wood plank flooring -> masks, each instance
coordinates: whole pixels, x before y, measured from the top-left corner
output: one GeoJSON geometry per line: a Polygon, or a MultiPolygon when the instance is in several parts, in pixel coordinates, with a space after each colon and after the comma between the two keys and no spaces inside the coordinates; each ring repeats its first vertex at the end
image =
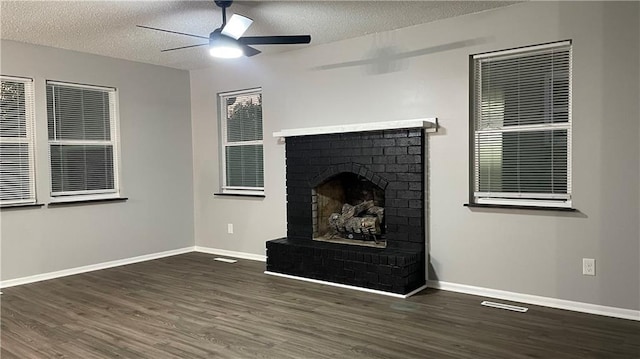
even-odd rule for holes
{"type": "Polygon", "coordinates": [[[264,275],[264,263],[241,260],[234,264],[213,261],[214,256],[198,253],[187,254],[5,289],[1,299],[1,359],[19,358],[280,358],[640,358],[640,322],[525,305],[531,309],[525,314],[479,306],[484,298],[444,291],[428,290],[406,300],[264,275]]]}

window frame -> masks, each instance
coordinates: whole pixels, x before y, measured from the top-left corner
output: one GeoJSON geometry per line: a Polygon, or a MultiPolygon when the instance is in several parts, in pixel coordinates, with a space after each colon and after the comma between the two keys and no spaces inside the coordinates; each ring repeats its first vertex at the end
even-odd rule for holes
{"type": "Polygon", "coordinates": [[[33,78],[16,76],[0,75],[0,80],[10,82],[19,82],[24,84],[25,110],[25,137],[0,137],[0,143],[26,143],[28,147],[29,165],[29,191],[30,197],[25,199],[11,200],[4,200],[0,199],[0,207],[8,207],[33,205],[37,203],[36,178],[36,156],[35,145],[36,141],[35,120],[35,95],[34,82],[33,78]]]}
{"type": "Polygon", "coordinates": [[[548,209],[572,209],[572,110],[573,57],[572,40],[564,40],[555,42],[470,55],[469,69],[470,87],[469,96],[470,100],[469,125],[469,171],[470,175],[469,186],[469,201],[470,205],[509,207],[538,207],[548,209]],[[503,126],[499,129],[477,130],[477,124],[480,115],[478,99],[482,97],[481,86],[481,73],[477,74],[477,63],[487,58],[498,59],[515,58],[537,52],[554,49],[555,48],[568,48],[569,53],[567,121],[563,122],[531,125],[503,126]],[[536,131],[551,131],[555,130],[567,130],[567,136],[566,152],[567,158],[567,189],[566,194],[514,192],[482,192],[478,190],[480,178],[479,179],[478,140],[479,134],[516,132],[521,133],[536,131]]]}
{"type": "Polygon", "coordinates": [[[81,89],[87,89],[107,92],[109,100],[109,112],[110,140],[60,140],[56,139],[52,140],[47,137],[49,170],[51,174],[50,183],[50,203],[56,203],[118,199],[122,198],[122,188],[120,175],[121,171],[120,140],[119,136],[120,130],[119,101],[118,90],[114,87],[84,84],[53,80],[46,80],[45,84],[45,88],[51,85],[56,86],[56,85],[81,89]],[[108,145],[112,146],[113,155],[113,189],[53,192],[53,178],[51,149],[52,145],[108,145]]]}
{"type": "Polygon", "coordinates": [[[220,166],[220,194],[226,195],[247,196],[254,196],[262,197],[265,193],[265,187],[254,187],[232,186],[227,186],[227,166],[226,155],[228,147],[237,146],[259,145],[262,146],[263,152],[262,156],[263,180],[264,182],[264,124],[263,117],[261,120],[263,131],[261,140],[228,142],[227,139],[227,116],[226,99],[233,96],[257,94],[262,95],[262,87],[258,87],[247,89],[234,91],[222,92],[218,93],[218,98],[219,134],[220,152],[219,160],[220,166]]]}

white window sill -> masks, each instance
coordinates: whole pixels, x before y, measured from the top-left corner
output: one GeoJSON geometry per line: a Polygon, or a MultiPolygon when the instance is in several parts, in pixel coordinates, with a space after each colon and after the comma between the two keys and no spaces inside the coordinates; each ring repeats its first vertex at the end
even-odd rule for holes
{"type": "Polygon", "coordinates": [[[570,212],[575,212],[579,210],[569,207],[543,206],[524,205],[512,204],[498,204],[476,203],[465,203],[463,206],[471,208],[485,208],[492,209],[490,208],[503,209],[509,209],[532,210],[553,211],[570,212]]]}
{"type": "Polygon", "coordinates": [[[265,192],[254,191],[256,192],[245,192],[235,191],[233,192],[226,192],[214,193],[214,196],[218,196],[241,197],[265,198],[266,197],[264,193],[265,192]]]}
{"type": "Polygon", "coordinates": [[[85,197],[75,196],[71,198],[60,199],[56,198],[51,200],[47,205],[49,207],[63,206],[68,205],[89,204],[111,202],[123,202],[129,199],[125,197],[85,197]]]}
{"type": "Polygon", "coordinates": [[[0,209],[17,209],[34,208],[38,208],[44,206],[44,203],[12,203],[10,204],[2,204],[0,205],[0,209]]]}

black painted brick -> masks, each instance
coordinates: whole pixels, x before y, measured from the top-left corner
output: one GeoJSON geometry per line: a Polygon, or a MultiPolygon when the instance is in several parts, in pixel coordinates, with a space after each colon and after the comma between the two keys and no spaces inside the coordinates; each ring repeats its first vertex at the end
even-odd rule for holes
{"type": "Polygon", "coordinates": [[[389,189],[396,190],[408,190],[409,188],[409,183],[411,182],[404,182],[394,181],[396,182],[391,182],[388,187],[389,189]]]}
{"type": "Polygon", "coordinates": [[[384,150],[384,155],[407,155],[408,152],[407,147],[385,147],[384,150]]]}
{"type": "Polygon", "coordinates": [[[396,146],[396,140],[392,139],[375,139],[377,140],[373,140],[373,146],[376,147],[387,147],[396,146]]]}
{"type": "Polygon", "coordinates": [[[402,232],[398,231],[398,232],[392,234],[388,233],[387,236],[387,237],[391,237],[398,241],[408,241],[408,233],[406,232],[402,232]]]}
{"type": "Polygon", "coordinates": [[[408,137],[408,132],[406,131],[384,131],[384,138],[397,138],[408,137]]]}
{"type": "Polygon", "coordinates": [[[376,156],[372,158],[372,163],[375,164],[395,164],[396,162],[396,157],[394,156],[376,156]]]}
{"type": "MultiPolygon", "coordinates": [[[[418,155],[399,155],[401,156],[397,156],[396,160],[398,164],[418,164],[422,162],[422,157],[418,155]]],[[[407,169],[408,171],[408,167],[407,165],[407,169]]]]}
{"type": "MultiPolygon", "coordinates": [[[[410,169],[409,168],[408,164],[387,164],[385,168],[386,172],[406,172],[410,169]]],[[[401,162],[400,162],[400,158],[404,156],[399,156],[397,157],[398,163],[403,163],[401,162]]]]}
{"type": "Polygon", "coordinates": [[[401,190],[402,191],[398,191],[397,196],[398,198],[410,200],[411,199],[422,199],[423,192],[419,191],[401,190]]]}
{"type": "Polygon", "coordinates": [[[400,138],[396,140],[396,142],[397,146],[401,146],[405,147],[410,146],[420,146],[422,141],[423,140],[419,137],[411,137],[407,138],[400,138]]]}
{"type": "Polygon", "coordinates": [[[397,174],[397,180],[401,181],[418,182],[422,182],[423,177],[421,173],[401,173],[397,174]]]}
{"type": "Polygon", "coordinates": [[[361,153],[363,155],[376,156],[383,155],[383,148],[379,147],[371,147],[367,148],[362,148],[361,153]]]}
{"type": "MultiPolygon", "coordinates": [[[[387,201],[388,205],[397,208],[408,208],[409,206],[409,200],[405,199],[393,199],[389,201],[387,201]]],[[[392,223],[399,223],[397,222],[389,222],[392,223]]]]}
{"type": "Polygon", "coordinates": [[[422,137],[423,133],[423,130],[421,129],[410,129],[408,133],[408,137],[422,137]]]}
{"type": "Polygon", "coordinates": [[[409,241],[412,242],[421,242],[425,240],[424,235],[424,234],[416,232],[412,232],[414,233],[409,233],[409,241]]]}

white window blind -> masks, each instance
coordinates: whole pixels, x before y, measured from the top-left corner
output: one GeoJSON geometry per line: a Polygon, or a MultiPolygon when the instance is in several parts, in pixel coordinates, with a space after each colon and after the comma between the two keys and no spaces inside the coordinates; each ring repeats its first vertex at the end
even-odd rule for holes
{"type": "Polygon", "coordinates": [[[222,181],[222,192],[240,194],[264,194],[263,137],[262,108],[262,97],[260,88],[251,90],[219,94],[221,113],[221,149],[223,154],[221,163],[222,181]]]}
{"type": "Polygon", "coordinates": [[[34,121],[34,96],[33,83],[31,79],[1,76],[0,81],[0,205],[6,205],[36,203],[35,185],[33,125],[34,121]]]}
{"type": "Polygon", "coordinates": [[[475,203],[571,207],[571,46],[569,42],[551,44],[474,56],[473,115],[474,199],[475,203]]]}
{"type": "Polygon", "coordinates": [[[116,103],[116,89],[48,81],[46,86],[47,102],[48,128],[51,172],[51,197],[87,195],[97,196],[118,194],[118,153],[116,103]]]}

